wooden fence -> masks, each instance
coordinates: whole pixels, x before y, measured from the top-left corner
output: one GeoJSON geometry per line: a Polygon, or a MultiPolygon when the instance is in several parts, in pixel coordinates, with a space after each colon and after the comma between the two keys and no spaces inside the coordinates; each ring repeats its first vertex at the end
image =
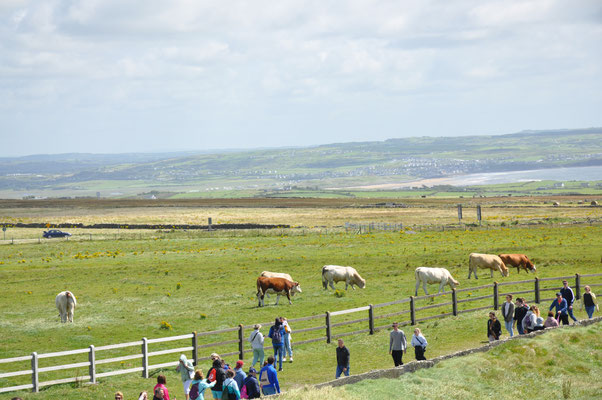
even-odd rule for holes
{"type": "MultiPolygon", "coordinates": [[[[183,335],[151,339],[143,338],[138,341],[96,347],[92,344],[88,348],[40,354],[35,352],[26,356],[0,359],[0,365],[29,362],[28,369],[0,373],[0,385],[4,379],[27,375],[31,376],[31,383],[0,387],[0,393],[28,389],[36,392],[46,386],[69,383],[96,383],[99,378],[132,373],[141,373],[143,377],[148,378],[151,370],[177,366],[178,361],[152,362],[161,356],[177,353],[189,353],[195,366],[200,361],[210,360],[210,357],[199,357],[199,350],[206,352],[221,351],[221,357],[236,356],[243,360],[245,354],[253,351],[249,348],[245,349],[245,330],[252,329],[253,325],[240,325],[236,327],[206,332],[194,332],[183,335]],[[68,369],[84,369],[87,373],[65,378],[41,381],[40,374],[68,369]],[[77,355],[88,359],[80,362],[40,367],[40,360],[77,355]],[[111,351],[128,348],[139,348],[134,354],[127,354],[116,357],[107,356],[111,351]],[[115,364],[133,360],[139,360],[139,366],[128,368],[116,368],[115,364]],[[148,349],[159,344],[181,341],[180,346],[164,349],[148,349]],[[223,339],[223,335],[236,333],[236,337],[227,340],[211,341],[213,336],[223,339]],[[109,369],[101,373],[96,370],[108,365],[109,369]]],[[[398,321],[400,326],[417,324],[428,320],[480,310],[491,309],[497,310],[506,295],[533,295],[527,302],[540,303],[553,300],[547,293],[559,291],[559,285],[546,287],[546,282],[570,279],[576,299],[580,299],[583,286],[600,287],[602,283],[594,282],[593,277],[601,277],[601,274],[573,275],[488,284],[431,295],[416,296],[379,304],[331,312],[287,320],[293,325],[295,337],[304,339],[293,341],[295,345],[324,341],[329,344],[335,338],[366,333],[371,334],[390,327],[392,321],[398,321]],[[478,307],[464,308],[471,302],[489,303],[478,307]],[[473,296],[473,292],[490,291],[486,294],[473,296]],[[307,337],[315,332],[323,332],[317,337],[307,337]],[[417,307],[418,302],[434,303],[417,307]],[[510,290],[507,286],[517,286],[516,290],[510,290]],[[451,302],[442,297],[451,296],[451,302]],[[363,324],[358,330],[358,324],[363,324]],[[436,302],[440,298],[444,301],[436,302]]],[[[271,322],[261,324],[269,326],[271,322]]]]}

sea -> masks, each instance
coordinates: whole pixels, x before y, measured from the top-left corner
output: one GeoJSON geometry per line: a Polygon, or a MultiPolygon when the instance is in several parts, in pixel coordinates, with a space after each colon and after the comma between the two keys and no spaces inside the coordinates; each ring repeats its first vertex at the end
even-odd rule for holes
{"type": "Polygon", "coordinates": [[[532,181],[552,180],[559,181],[591,181],[602,180],[602,166],[583,167],[557,168],[490,173],[476,173],[443,178],[446,184],[457,186],[470,185],[497,184],[532,181]]]}

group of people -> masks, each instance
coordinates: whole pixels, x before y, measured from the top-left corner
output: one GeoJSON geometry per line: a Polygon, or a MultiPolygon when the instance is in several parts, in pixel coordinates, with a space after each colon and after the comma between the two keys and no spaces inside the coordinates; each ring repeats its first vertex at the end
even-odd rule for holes
{"type": "MultiPolygon", "coordinates": [[[[519,334],[524,334],[553,327],[557,327],[561,323],[564,325],[569,325],[569,317],[577,324],[577,319],[574,315],[573,308],[575,300],[575,296],[573,291],[568,285],[568,281],[564,280],[563,286],[556,295],[556,299],[551,304],[548,311],[547,318],[544,320],[537,305],[529,306],[524,298],[517,298],[515,303],[511,302],[513,298],[512,294],[507,294],[505,303],[501,307],[502,316],[505,324],[505,328],[508,332],[511,338],[514,336],[514,328],[515,324],[519,334]]],[[[592,318],[595,310],[599,310],[599,306],[595,295],[591,290],[590,286],[584,286],[585,292],[582,297],[581,308],[585,307],[589,319],[592,318]]],[[[495,312],[490,312],[487,324],[487,336],[490,342],[500,338],[502,331],[500,322],[496,318],[495,312]]]]}
{"type": "MultiPolygon", "coordinates": [[[[286,317],[277,317],[273,326],[271,326],[267,337],[271,339],[274,352],[274,358],[277,359],[279,366],[278,370],[282,372],[282,363],[287,361],[287,354],[292,364],[293,360],[292,340],[291,335],[292,330],[286,317]]],[[[260,330],[262,324],[256,324],[248,340],[251,344],[253,351],[252,367],[258,362],[260,366],[264,364],[264,360],[265,356],[264,351],[264,337],[260,330]]]]}

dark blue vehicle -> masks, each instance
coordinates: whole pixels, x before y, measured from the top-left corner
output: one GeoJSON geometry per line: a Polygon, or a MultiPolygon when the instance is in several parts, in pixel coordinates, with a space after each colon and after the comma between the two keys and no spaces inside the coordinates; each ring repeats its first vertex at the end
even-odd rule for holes
{"type": "Polygon", "coordinates": [[[50,230],[48,231],[44,231],[43,236],[45,238],[53,238],[66,237],[70,237],[71,235],[70,233],[61,231],[59,230],[50,230]]]}

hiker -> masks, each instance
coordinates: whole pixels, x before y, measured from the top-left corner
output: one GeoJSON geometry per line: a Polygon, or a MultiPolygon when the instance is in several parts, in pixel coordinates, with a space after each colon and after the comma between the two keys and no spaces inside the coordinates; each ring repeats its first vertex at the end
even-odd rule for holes
{"type": "Polygon", "coordinates": [[[251,334],[249,338],[249,343],[250,341],[253,351],[253,358],[251,366],[254,367],[255,363],[259,361],[259,367],[261,368],[264,362],[264,337],[260,330],[262,326],[261,324],[254,324],[254,330],[251,334]]]}
{"type": "Polygon", "coordinates": [[[490,312],[489,314],[489,318],[487,322],[487,334],[489,342],[492,342],[496,340],[499,340],[501,333],[501,325],[499,321],[498,321],[496,317],[495,312],[490,312]]]}
{"type": "Polygon", "coordinates": [[[284,347],[283,337],[284,335],[284,329],[280,320],[280,318],[275,318],[275,324],[269,329],[268,337],[272,339],[272,343],[274,351],[274,358],[278,357],[277,358],[279,363],[279,371],[282,371],[282,363],[284,347]]]}
{"type": "Polygon", "coordinates": [[[178,365],[176,368],[176,371],[180,372],[184,390],[186,400],[189,400],[189,395],[190,385],[194,376],[194,367],[191,361],[187,360],[187,357],[183,354],[181,354],[178,365]]]}
{"type": "Polygon", "coordinates": [[[250,367],[248,373],[248,374],[243,383],[244,386],[241,390],[241,398],[242,396],[242,391],[246,392],[247,397],[245,398],[251,399],[260,398],[261,394],[260,393],[260,389],[259,382],[256,376],[257,372],[255,368],[250,367]]]}
{"type": "Polygon", "coordinates": [[[226,378],[226,374],[222,366],[222,361],[217,354],[210,355],[213,360],[213,364],[212,368],[208,371],[208,380],[211,382],[215,382],[215,385],[211,388],[212,394],[214,399],[221,399],[222,397],[223,383],[226,378]],[[214,359],[214,355],[218,357],[214,359]]]}
{"type": "Polygon", "coordinates": [[[505,328],[508,332],[511,338],[513,335],[514,313],[515,307],[512,301],[513,297],[511,293],[506,296],[506,302],[502,305],[501,309],[503,318],[504,318],[505,328]]]}
{"type": "Polygon", "coordinates": [[[390,339],[389,354],[393,357],[395,367],[403,365],[402,359],[403,355],[406,351],[407,343],[405,333],[401,330],[398,329],[398,322],[394,322],[392,325],[393,329],[390,333],[390,339]]]}
{"type": "Polygon", "coordinates": [[[242,390],[243,382],[246,378],[246,374],[242,369],[244,362],[243,360],[238,360],[235,367],[234,372],[235,372],[234,379],[236,382],[238,386],[239,390],[242,390]]]}
{"type": "Polygon", "coordinates": [[[595,294],[591,290],[590,286],[586,285],[584,288],[585,292],[582,297],[581,307],[585,307],[587,314],[589,319],[591,319],[595,310],[599,310],[599,306],[595,294]]]}
{"type": "Polygon", "coordinates": [[[210,382],[204,379],[202,371],[200,369],[195,372],[190,388],[189,392],[189,396],[190,400],[204,400],[204,393],[207,388],[211,388],[215,386],[216,381],[210,382]]]}
{"type": "Polygon", "coordinates": [[[291,337],[291,333],[292,331],[288,322],[287,318],[283,317],[281,317],[281,321],[284,329],[284,335],[283,339],[284,343],[284,360],[282,361],[286,362],[287,360],[287,352],[290,359],[291,364],[293,361],[293,354],[291,342],[292,338],[291,337]]]}
{"type": "MultiPolygon", "coordinates": [[[[123,393],[119,391],[117,392],[116,392],[114,396],[115,400],[123,400],[123,393]]],[[[12,398],[15,399],[21,399],[19,398],[12,398]]]]}
{"type": "Polygon", "coordinates": [[[554,312],[550,311],[548,313],[548,317],[544,323],[544,327],[547,328],[557,327],[559,326],[558,322],[554,316],[554,312]]]}
{"type": "Polygon", "coordinates": [[[337,369],[336,367],[335,379],[338,379],[342,372],[345,376],[349,376],[350,368],[350,354],[349,350],[345,347],[342,339],[338,339],[338,345],[336,349],[337,369]]]}
{"type": "Polygon", "coordinates": [[[153,391],[153,400],[170,400],[169,394],[168,390],[166,386],[166,377],[161,374],[157,376],[157,384],[154,386],[153,391]]]}
{"type": "Polygon", "coordinates": [[[563,280],[563,286],[560,290],[560,292],[567,303],[567,312],[569,317],[575,322],[577,322],[577,320],[573,313],[573,304],[575,300],[575,298],[573,290],[568,286],[568,282],[567,280],[563,280]]]}
{"type": "Polygon", "coordinates": [[[563,325],[569,325],[568,315],[567,310],[568,312],[568,304],[565,298],[564,300],[562,294],[563,293],[559,292],[556,295],[556,300],[554,300],[550,306],[549,311],[555,308],[556,319],[561,321],[563,325]]]}
{"type": "Polygon", "coordinates": [[[259,380],[263,394],[267,396],[275,394],[280,392],[280,388],[275,367],[274,368],[275,360],[273,356],[269,356],[267,360],[267,364],[260,370],[259,376],[259,380]]]}
{"type": "Polygon", "coordinates": [[[533,314],[535,318],[535,322],[533,327],[533,331],[543,330],[545,329],[544,325],[544,321],[543,317],[540,316],[540,312],[539,307],[535,305],[530,308],[533,310],[533,314]]]}
{"type": "Polygon", "coordinates": [[[241,396],[240,395],[240,390],[236,381],[234,378],[236,374],[235,370],[229,369],[225,372],[227,377],[223,384],[223,390],[222,399],[226,398],[230,400],[240,400],[241,396]]]}
{"type": "Polygon", "coordinates": [[[415,350],[415,357],[418,361],[427,359],[424,356],[428,342],[422,334],[420,328],[415,328],[414,333],[411,339],[411,344],[415,350]]]}
{"type": "Polygon", "coordinates": [[[522,322],[528,310],[528,306],[525,303],[523,298],[517,298],[516,302],[515,306],[516,305],[514,313],[514,319],[516,323],[517,330],[520,335],[525,334],[524,329],[522,325],[522,322]]]}

